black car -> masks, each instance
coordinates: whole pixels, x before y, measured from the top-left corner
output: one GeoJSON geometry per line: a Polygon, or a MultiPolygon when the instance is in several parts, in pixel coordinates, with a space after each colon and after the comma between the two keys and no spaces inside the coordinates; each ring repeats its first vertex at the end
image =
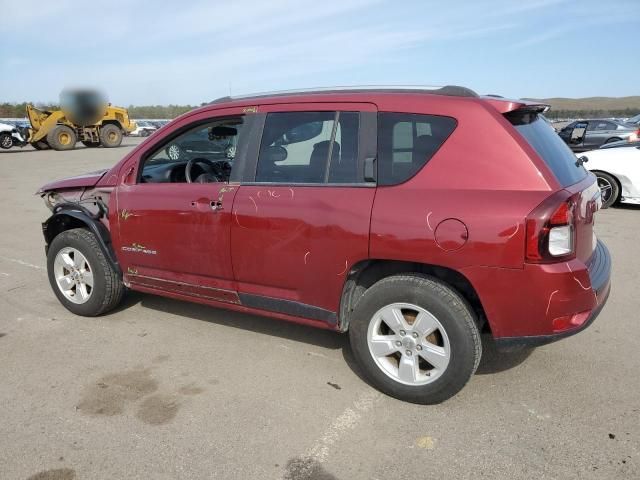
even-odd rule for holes
{"type": "Polygon", "coordinates": [[[638,138],[638,134],[639,126],[628,123],[613,120],[599,119],[584,120],[574,121],[559,131],[558,134],[573,151],[578,152],[596,149],[603,145],[624,140],[634,140],[638,138]]]}

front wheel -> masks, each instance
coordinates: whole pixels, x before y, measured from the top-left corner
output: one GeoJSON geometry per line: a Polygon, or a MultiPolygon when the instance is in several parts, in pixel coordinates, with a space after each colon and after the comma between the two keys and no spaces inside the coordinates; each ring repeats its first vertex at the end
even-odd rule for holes
{"type": "Polygon", "coordinates": [[[119,276],[102,251],[94,234],[85,229],[79,228],[63,232],[55,237],[48,249],[47,260],[48,277],[53,291],[62,305],[74,314],[85,316],[95,316],[103,314],[116,307],[120,302],[124,293],[124,286],[119,276]]]}
{"type": "Polygon", "coordinates": [[[420,404],[440,403],[454,395],[463,388],[477,368],[481,355],[481,341],[474,314],[462,297],[442,282],[432,277],[418,274],[408,274],[388,277],[378,282],[366,291],[354,309],[349,334],[352,350],[365,376],[376,388],[389,395],[402,400],[420,404]]]}
{"type": "Polygon", "coordinates": [[[0,147],[4,149],[10,149],[13,145],[13,139],[10,133],[4,133],[0,134],[0,147]]]}
{"type": "Polygon", "coordinates": [[[58,125],[47,134],[47,142],[54,150],[63,151],[74,149],[77,141],[77,137],[75,131],[71,128],[65,125],[58,125]]]}

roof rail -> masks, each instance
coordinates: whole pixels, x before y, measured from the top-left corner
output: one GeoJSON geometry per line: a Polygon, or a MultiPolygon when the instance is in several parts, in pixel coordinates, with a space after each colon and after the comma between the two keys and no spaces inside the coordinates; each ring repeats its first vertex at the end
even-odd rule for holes
{"type": "Polygon", "coordinates": [[[323,87],[311,88],[265,92],[233,96],[226,96],[215,99],[209,104],[217,104],[239,100],[264,98],[269,97],[314,94],[322,94],[350,92],[372,92],[395,93],[422,93],[440,95],[464,97],[480,97],[477,93],[470,89],[465,87],[452,85],[442,86],[400,85],[383,86],[381,85],[365,85],[361,86],[345,86],[323,87]]]}

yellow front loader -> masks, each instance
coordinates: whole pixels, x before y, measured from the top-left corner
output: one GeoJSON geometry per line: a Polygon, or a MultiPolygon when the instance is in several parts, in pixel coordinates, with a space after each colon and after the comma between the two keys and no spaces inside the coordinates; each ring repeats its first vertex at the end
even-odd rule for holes
{"type": "Polygon", "coordinates": [[[106,105],[99,119],[88,124],[75,122],[71,119],[74,117],[64,110],[47,111],[39,109],[28,103],[26,110],[31,126],[28,140],[36,149],[41,150],[52,148],[56,150],[71,150],[79,140],[87,147],[95,147],[102,146],[108,148],[120,146],[124,134],[132,132],[136,127],[135,122],[131,121],[125,108],[106,105]]]}

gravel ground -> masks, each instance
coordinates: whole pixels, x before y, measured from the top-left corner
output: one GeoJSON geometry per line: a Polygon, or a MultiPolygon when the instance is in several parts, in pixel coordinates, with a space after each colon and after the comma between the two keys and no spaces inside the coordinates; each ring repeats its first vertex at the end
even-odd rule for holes
{"type": "Polygon", "coordinates": [[[460,395],[439,406],[420,406],[403,403],[378,393],[361,380],[353,363],[345,336],[259,317],[235,313],[142,294],[131,294],[116,312],[95,320],[73,316],[59,305],[47,282],[40,224],[49,213],[34,191],[47,181],[112,165],[140,140],[130,139],[119,149],[80,149],[69,152],[34,151],[30,147],[0,152],[0,478],[5,479],[299,479],[332,480],[424,478],[640,479],[640,348],[639,299],[634,290],[640,269],[640,208],[616,208],[598,213],[597,232],[610,248],[614,259],[613,288],[608,305],[593,326],[580,335],[531,351],[498,355],[487,339],[480,369],[460,395]]]}

